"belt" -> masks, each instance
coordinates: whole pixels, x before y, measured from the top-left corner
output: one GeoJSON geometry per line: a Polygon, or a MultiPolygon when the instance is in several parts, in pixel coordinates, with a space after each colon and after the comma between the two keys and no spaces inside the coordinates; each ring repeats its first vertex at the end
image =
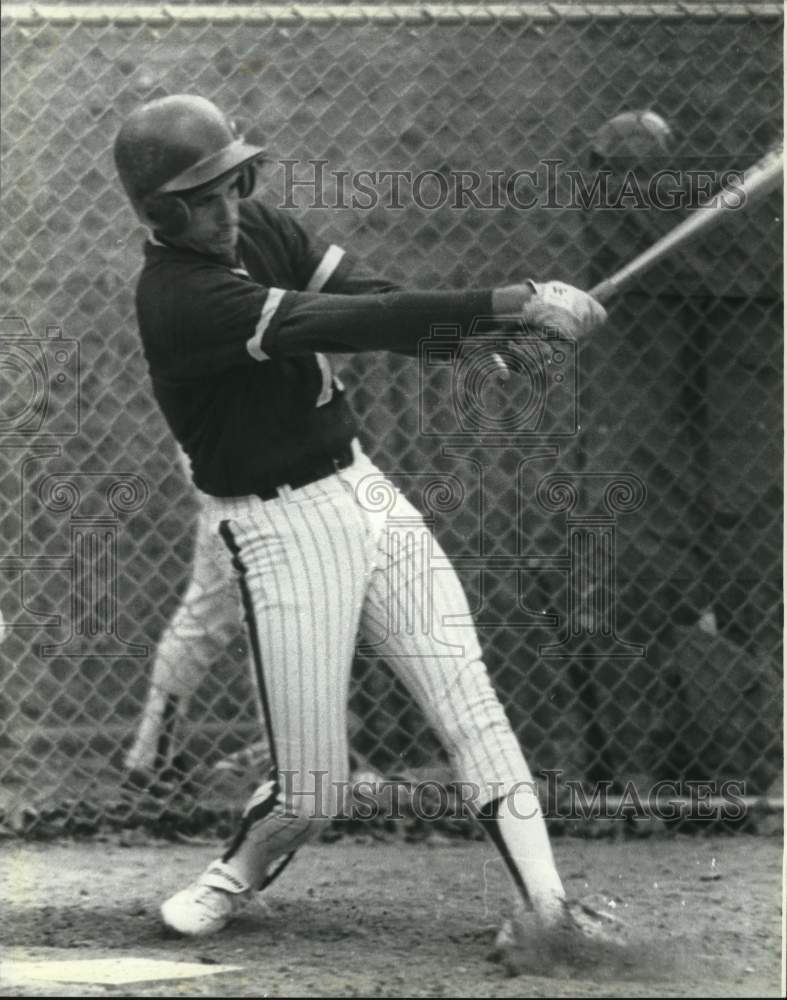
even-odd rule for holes
{"type": "Polygon", "coordinates": [[[278,497],[280,489],[284,486],[294,489],[300,488],[324,478],[353,464],[354,454],[351,446],[347,445],[334,456],[317,459],[306,470],[295,473],[285,482],[273,487],[258,491],[255,495],[264,501],[272,500],[278,497]]]}

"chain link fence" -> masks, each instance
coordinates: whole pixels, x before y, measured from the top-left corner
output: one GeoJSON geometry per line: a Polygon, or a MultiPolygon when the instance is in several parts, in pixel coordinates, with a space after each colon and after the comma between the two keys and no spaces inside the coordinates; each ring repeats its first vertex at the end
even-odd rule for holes
{"type": "MultiPolygon", "coordinates": [[[[144,100],[175,92],[201,93],[241,120],[272,154],[261,183],[268,202],[289,207],[314,234],[344,246],[379,273],[414,287],[487,287],[535,276],[592,287],[678,222],[701,194],[758,160],[779,137],[782,121],[782,12],[779,4],[239,6],[3,7],[2,370],[0,606],[6,626],[0,653],[0,780],[5,828],[33,832],[49,820],[63,830],[99,824],[116,796],[158,642],[189,581],[198,505],[151,394],[134,320],[133,291],[144,237],[115,178],[110,148],[123,116],[144,100]],[[670,200],[655,205],[647,181],[671,169],[670,200]],[[657,112],[668,131],[637,118],[604,129],[622,111],[657,112]],[[603,174],[605,204],[582,197],[603,174]]],[[[364,447],[425,513],[468,589],[488,666],[535,772],[645,792],[656,781],[738,782],[747,796],[772,792],[781,767],[781,195],[735,212],[709,236],[657,266],[610,305],[610,322],[592,341],[544,355],[503,386],[458,384],[458,365],[383,355],[344,357],[341,374],[361,423],[364,447]],[[545,379],[546,363],[562,365],[563,381],[545,379]]],[[[178,815],[218,801],[238,809],[252,775],[221,768],[226,757],[260,739],[239,625],[191,702],[186,737],[200,792],[178,815]]],[[[350,698],[352,743],[359,766],[390,774],[443,775],[441,749],[416,708],[372,650],[359,650],[350,698]]]]}

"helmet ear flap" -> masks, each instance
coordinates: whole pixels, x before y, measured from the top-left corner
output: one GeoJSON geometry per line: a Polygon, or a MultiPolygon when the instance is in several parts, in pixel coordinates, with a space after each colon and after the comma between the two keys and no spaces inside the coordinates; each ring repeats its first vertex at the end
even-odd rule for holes
{"type": "Polygon", "coordinates": [[[166,236],[177,236],[187,228],[190,220],[190,212],[187,204],[183,199],[173,195],[151,195],[144,199],[142,207],[146,218],[153,224],[154,228],[166,236]]]}
{"type": "Polygon", "coordinates": [[[243,166],[238,175],[237,182],[237,188],[238,194],[241,199],[249,197],[253,193],[256,183],[256,170],[254,160],[243,166]]]}

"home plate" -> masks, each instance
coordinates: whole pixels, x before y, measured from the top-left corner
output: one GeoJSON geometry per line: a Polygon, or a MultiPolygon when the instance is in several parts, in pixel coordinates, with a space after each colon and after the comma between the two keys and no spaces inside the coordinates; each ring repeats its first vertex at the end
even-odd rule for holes
{"type": "Polygon", "coordinates": [[[36,982],[48,982],[116,985],[150,981],[182,979],[242,970],[240,966],[171,961],[140,958],[119,957],[108,959],[64,960],[10,960],[0,962],[0,984],[12,985],[36,982]]]}

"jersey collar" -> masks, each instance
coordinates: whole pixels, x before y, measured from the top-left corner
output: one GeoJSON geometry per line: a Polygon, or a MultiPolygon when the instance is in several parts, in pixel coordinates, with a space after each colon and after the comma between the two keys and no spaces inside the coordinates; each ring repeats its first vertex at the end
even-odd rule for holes
{"type": "MultiPolygon", "coordinates": [[[[147,236],[147,243],[152,246],[176,251],[184,249],[172,245],[158,238],[154,230],[150,229],[147,236]]],[[[249,272],[244,265],[239,248],[236,255],[237,262],[235,266],[225,265],[229,267],[229,270],[233,273],[246,278],[250,278],[249,272]]]]}

